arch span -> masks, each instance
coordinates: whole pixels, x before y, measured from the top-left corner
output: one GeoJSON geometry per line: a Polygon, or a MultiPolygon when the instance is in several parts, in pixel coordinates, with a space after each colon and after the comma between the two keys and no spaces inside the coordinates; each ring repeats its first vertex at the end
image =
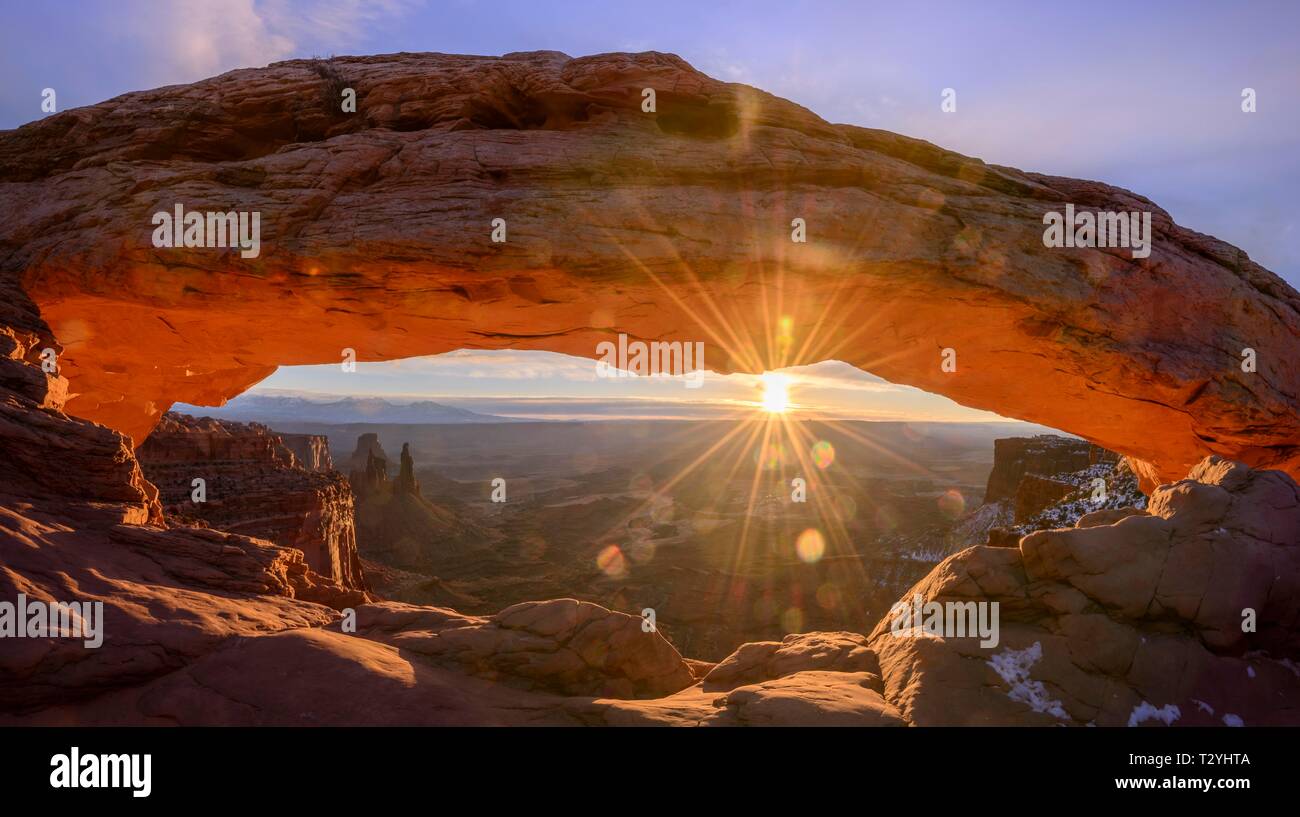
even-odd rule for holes
{"type": "Polygon", "coordinates": [[[59,341],[71,413],[121,430],[140,442],[171,403],[219,404],[285,364],[336,362],[347,348],[366,361],[471,348],[536,348],[594,357],[597,343],[623,331],[633,338],[705,342],[708,368],[746,371],[833,358],[977,407],[1070,431],[1138,460],[1147,483],[1175,480],[1210,452],[1300,476],[1299,366],[1300,295],[1236,247],[1178,226],[1150,200],[1112,186],[997,167],[892,133],[828,123],[794,104],[748,87],[712,80],[670,54],[612,54],[573,59],[552,51],[491,58],[413,54],[288,62],[122,97],[49,117],[0,136],[0,240],[6,273],[17,274],[59,341]],[[1042,217],[1069,204],[1081,209],[1152,212],[1153,250],[1141,260],[1124,250],[1046,249],[1042,217]],[[235,250],[154,248],[152,216],[179,203],[187,210],[260,213],[260,254],[246,259],[235,250]],[[342,113],[335,97],[345,86],[357,89],[357,113],[342,113]],[[807,243],[790,240],[795,217],[807,223],[807,243]],[[656,88],[656,112],[642,110],[644,88],[656,88]],[[956,371],[941,368],[943,349],[956,350],[956,371]],[[505,219],[506,241],[491,241],[496,218],[505,219]],[[1255,350],[1256,372],[1240,367],[1246,348],[1255,350]]]}

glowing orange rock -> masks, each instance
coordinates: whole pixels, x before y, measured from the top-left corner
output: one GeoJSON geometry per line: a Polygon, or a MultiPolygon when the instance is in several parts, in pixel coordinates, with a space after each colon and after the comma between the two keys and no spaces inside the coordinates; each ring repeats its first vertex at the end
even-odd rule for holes
{"type": "Polygon", "coordinates": [[[286,364],[339,362],[348,348],[361,360],[381,360],[467,348],[535,348],[595,357],[597,344],[614,336],[704,342],[708,369],[755,371],[831,358],[983,408],[1069,431],[1134,458],[1146,485],[1178,478],[1211,452],[1300,476],[1299,294],[1233,246],[1181,227],[1152,202],[1116,187],[993,166],[891,133],[827,123],[801,107],[751,88],[714,81],[670,54],[602,55],[578,59],[538,51],[495,58],[411,54],[285,63],[125,96],[0,134],[0,230],[7,274],[18,275],[62,346],[61,367],[71,386],[67,411],[126,432],[138,443],[173,401],[217,405],[286,364]],[[1152,212],[1151,257],[1135,260],[1128,251],[1045,248],[1042,216],[1070,204],[1079,209],[1152,212]],[[261,212],[260,255],[243,259],[237,249],[156,249],[149,216],[179,203],[188,211],[261,212]],[[342,113],[333,92],[339,80],[358,91],[357,114],[342,113]],[[657,88],[657,112],[640,110],[645,87],[657,88]],[[805,220],[807,243],[791,241],[795,218],[805,220]],[[505,220],[506,242],[490,239],[497,218],[505,220]],[[1241,370],[1246,348],[1255,352],[1257,371],[1241,370]]]}

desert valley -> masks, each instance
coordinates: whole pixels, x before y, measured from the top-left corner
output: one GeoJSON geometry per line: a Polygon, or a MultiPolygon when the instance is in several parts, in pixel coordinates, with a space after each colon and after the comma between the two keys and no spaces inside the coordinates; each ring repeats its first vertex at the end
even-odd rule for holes
{"type": "Polygon", "coordinates": [[[995,447],[994,435],[1016,424],[964,427],[959,424],[854,423],[843,430],[809,424],[825,455],[821,467],[774,442],[764,454],[738,438],[718,445],[736,425],[729,421],[673,421],[412,425],[283,423],[297,434],[253,424],[169,416],[139,451],[144,474],[161,489],[167,514],[304,549],[312,569],[390,599],[486,616],[522,601],[569,596],[633,615],[652,608],[659,630],[685,655],[718,662],[746,641],[776,640],[806,630],[863,630],[947,555],[1005,536],[1050,509],[1064,514],[1053,526],[1070,526],[1087,510],[1146,505],[1132,478],[1115,480],[1116,458],[1083,441],[1050,436],[1002,439],[995,447]],[[818,470],[810,499],[798,502],[790,485],[806,464],[818,470]],[[1113,483],[1106,501],[1092,502],[1091,467],[1113,483]],[[209,475],[206,503],[190,501],[193,475],[209,475]],[[507,477],[505,501],[493,502],[493,480],[507,477]],[[351,503],[334,488],[346,477],[355,498],[351,503]],[[805,531],[817,550],[801,553],[797,545],[805,531]],[[352,579],[357,559],[364,565],[365,583],[352,579]]]}

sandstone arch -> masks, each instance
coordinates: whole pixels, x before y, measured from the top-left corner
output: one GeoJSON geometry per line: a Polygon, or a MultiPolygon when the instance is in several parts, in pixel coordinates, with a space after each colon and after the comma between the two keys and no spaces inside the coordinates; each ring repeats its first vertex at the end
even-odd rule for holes
{"type": "Polygon", "coordinates": [[[492,58],[410,54],[283,63],[123,97],[56,115],[0,136],[0,270],[19,279],[59,342],[71,413],[121,430],[140,442],[172,401],[218,404],[286,364],[336,362],[345,346],[371,361],[467,348],[542,348],[589,356],[609,334],[707,342],[709,368],[751,370],[833,357],[978,407],[1071,431],[1143,462],[1147,482],[1176,480],[1210,452],[1300,476],[1299,368],[1300,295],[1236,247],[1175,225],[1166,213],[1140,196],[1110,186],[993,166],[888,132],[829,124],[802,108],[754,89],[711,80],[672,55],[618,54],[572,59],[552,51],[492,58]],[[1135,260],[1122,251],[1046,250],[1040,216],[1068,202],[1098,210],[1152,210],[1155,236],[1151,257],[1135,260]],[[263,212],[260,258],[212,250],[155,250],[149,216],[180,201],[189,209],[263,212]],[[358,89],[358,114],[334,112],[341,87],[358,89]],[[788,223],[796,216],[808,221],[809,243],[790,244],[788,223]],[[507,218],[509,242],[490,243],[489,222],[507,218]],[[940,371],[939,349],[958,349],[958,372],[940,371]],[[643,87],[658,89],[658,114],[639,110],[643,87]],[[1245,346],[1257,350],[1258,372],[1246,374],[1238,366],[1245,346]],[[776,328],[790,316],[790,341],[776,328]]]}

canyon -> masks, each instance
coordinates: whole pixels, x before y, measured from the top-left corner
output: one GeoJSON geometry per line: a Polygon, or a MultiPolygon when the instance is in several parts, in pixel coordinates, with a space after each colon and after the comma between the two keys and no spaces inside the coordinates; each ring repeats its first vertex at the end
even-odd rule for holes
{"type": "MultiPolygon", "coordinates": [[[[0,723],[91,724],[1021,724],[1124,725],[1154,706],[1180,724],[1300,724],[1300,368],[1300,295],[1237,248],[1178,225],[1154,203],[1117,187],[993,166],[896,134],[828,123],[787,100],[704,76],[673,55],[527,53],[497,58],[418,54],[294,61],[120,97],[0,133],[0,595],[104,603],[103,646],[93,650],[54,638],[0,644],[0,723]],[[220,404],[286,364],[388,359],[466,348],[540,348],[593,357],[598,343],[622,332],[635,339],[705,341],[712,369],[753,371],[830,358],[979,407],[1061,429],[1121,455],[1147,507],[1100,509],[997,547],[970,546],[945,558],[912,588],[927,601],[998,601],[1004,620],[996,656],[965,639],[895,638],[885,620],[864,632],[801,632],[739,645],[715,662],[688,657],[638,618],[578,599],[525,600],[486,616],[372,598],[342,564],[266,538],[187,524],[169,478],[149,479],[146,440],[173,403],[220,404]],[[152,247],[147,215],[180,200],[190,209],[263,213],[261,255],[152,247]],[[1042,246],[1042,214],[1063,207],[1152,212],[1151,256],[1042,246]],[[337,78],[358,89],[357,114],[342,114],[329,97],[337,78]],[[789,243],[790,218],[807,219],[808,244],[789,243]],[[640,111],[641,88],[659,88],[657,115],[640,111]],[[492,244],[489,223],[508,219],[510,241],[492,244]],[[957,350],[957,371],[941,371],[940,350],[957,350]],[[1243,349],[1257,352],[1258,370],[1241,369],[1243,349]]],[[[267,432],[206,429],[214,469],[246,441],[282,468],[299,457],[267,432]]]]}
{"type": "Polygon", "coordinates": [[[366,587],[356,549],[353,494],[346,478],[329,466],[332,460],[325,438],[312,435],[282,435],[258,424],[243,424],[168,413],[136,452],[145,476],[157,489],[166,517],[176,523],[203,526],[252,536],[302,551],[311,570],[347,589],[364,591],[366,587]],[[192,480],[203,479],[207,496],[203,502],[192,501],[192,480]]]}

